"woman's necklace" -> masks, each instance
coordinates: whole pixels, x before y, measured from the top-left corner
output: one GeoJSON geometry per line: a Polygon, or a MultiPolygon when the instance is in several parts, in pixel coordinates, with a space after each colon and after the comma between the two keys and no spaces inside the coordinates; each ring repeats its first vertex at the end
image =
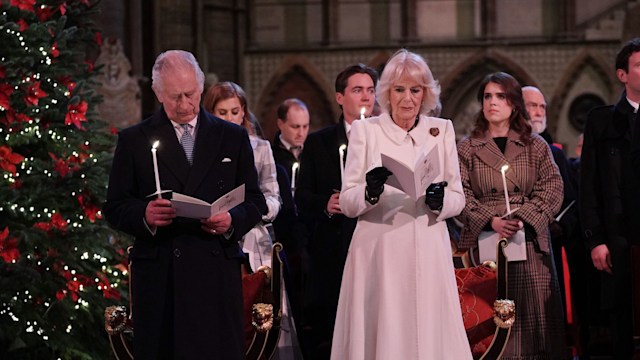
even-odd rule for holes
{"type": "MultiPolygon", "coordinates": [[[[417,115],[412,126],[408,129],[405,131],[409,132],[415,128],[417,127],[419,120],[419,115],[417,115]]],[[[404,129],[404,127],[397,123],[390,114],[390,116],[393,122],[398,126],[404,129]]]]}

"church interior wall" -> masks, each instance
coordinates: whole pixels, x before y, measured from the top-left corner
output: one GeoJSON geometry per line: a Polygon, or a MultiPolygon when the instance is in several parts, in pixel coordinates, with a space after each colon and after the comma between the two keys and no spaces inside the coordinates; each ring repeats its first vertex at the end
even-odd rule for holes
{"type": "MultiPolygon", "coordinates": [[[[453,118],[457,130],[464,132],[476,109],[474,88],[487,71],[515,71],[542,90],[550,103],[550,132],[571,149],[576,131],[569,122],[568,111],[572,101],[583,93],[594,93],[609,103],[618,99],[620,88],[614,78],[613,59],[625,36],[640,33],[637,22],[625,21],[625,14],[638,14],[638,0],[564,0],[553,2],[538,0],[524,2],[512,0],[468,0],[452,1],[430,0],[390,0],[326,1],[290,0],[285,2],[266,0],[167,0],[132,2],[115,0],[108,6],[103,6],[106,15],[100,19],[106,37],[121,38],[125,55],[131,59],[131,75],[140,83],[143,115],[157,108],[149,83],[151,65],[159,52],[172,48],[194,51],[209,81],[235,81],[245,88],[254,112],[262,114],[266,122],[274,121],[268,113],[272,102],[288,88],[291,97],[322,100],[312,105],[329,107],[310,111],[323,119],[312,119],[312,131],[325,125],[329,115],[336,121],[338,112],[334,103],[333,84],[336,74],[348,65],[359,62],[378,67],[399,48],[405,47],[426,57],[435,76],[443,85],[443,111],[453,118]],[[505,60],[483,65],[474,63],[480,54],[498,53],[505,60]],[[306,64],[293,71],[281,71],[301,56],[306,64]],[[452,82],[455,72],[465,68],[468,78],[452,82]],[[592,66],[576,72],[581,61],[588,62],[592,66]],[[614,80],[602,81],[603,72],[614,80]],[[579,55],[586,51],[593,56],[584,58],[579,55]]],[[[263,123],[264,128],[273,129],[272,123],[263,123]]]]}

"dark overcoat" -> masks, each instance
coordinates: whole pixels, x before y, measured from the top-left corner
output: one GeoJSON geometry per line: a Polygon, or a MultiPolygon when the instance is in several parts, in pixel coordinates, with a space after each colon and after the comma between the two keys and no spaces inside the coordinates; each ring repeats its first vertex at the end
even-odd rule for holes
{"type": "Polygon", "coordinates": [[[600,270],[601,305],[609,316],[612,333],[612,344],[614,358],[631,358],[633,351],[632,294],[632,282],[631,245],[638,242],[640,236],[636,226],[640,221],[638,209],[638,194],[640,190],[637,164],[633,165],[632,157],[637,155],[636,144],[632,140],[632,122],[637,123],[633,108],[623,93],[619,102],[614,105],[595,108],[588,115],[584,132],[584,143],[581,158],[580,210],[581,220],[587,251],[606,243],[612,265],[612,274],[600,270]]]}
{"type": "MultiPolygon", "coordinates": [[[[312,261],[311,288],[311,305],[320,312],[315,317],[325,325],[315,324],[325,328],[328,333],[332,332],[336,313],[343,271],[350,242],[358,220],[338,214],[329,217],[326,212],[326,207],[330,197],[342,188],[339,152],[339,146],[348,144],[344,121],[342,116],[338,123],[327,127],[309,135],[305,142],[296,192],[296,202],[302,217],[312,231],[307,248],[312,261]]],[[[346,149],[344,155],[346,160],[346,149]]]]}
{"type": "Polygon", "coordinates": [[[172,125],[163,108],[141,123],[120,132],[110,177],[107,199],[104,210],[107,219],[114,227],[136,237],[130,257],[132,268],[133,319],[135,330],[135,359],[240,359],[244,357],[241,273],[240,269],[241,251],[237,241],[261,219],[261,215],[266,212],[265,200],[259,188],[252,150],[246,131],[240,127],[209,115],[201,107],[197,122],[193,166],[189,165],[172,125]],[[233,235],[228,239],[221,235],[213,235],[203,231],[199,220],[175,218],[170,226],[158,227],[154,236],[143,221],[147,204],[151,199],[146,196],[155,192],[154,172],[150,148],[156,140],[161,141],[157,153],[160,182],[162,190],[170,190],[211,202],[243,183],[246,187],[245,202],[231,210],[233,235]]]}
{"type": "Polygon", "coordinates": [[[637,215],[638,204],[634,203],[640,182],[635,173],[630,159],[632,133],[629,125],[635,116],[633,107],[628,103],[624,94],[618,104],[595,108],[589,114],[585,125],[583,150],[581,158],[580,213],[582,226],[587,249],[590,250],[599,245],[606,244],[610,252],[614,268],[613,276],[602,274],[604,277],[601,288],[605,308],[616,307],[616,301],[629,289],[629,274],[631,270],[629,258],[629,246],[632,241],[638,242],[637,224],[640,220],[637,215]]]}

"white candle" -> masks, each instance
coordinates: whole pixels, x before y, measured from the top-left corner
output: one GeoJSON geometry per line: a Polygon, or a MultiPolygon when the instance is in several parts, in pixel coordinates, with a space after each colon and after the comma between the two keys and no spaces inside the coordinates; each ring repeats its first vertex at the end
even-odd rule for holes
{"type": "Polygon", "coordinates": [[[340,166],[341,180],[341,184],[344,180],[344,153],[347,147],[345,144],[344,144],[339,147],[339,156],[340,166]]]}
{"type": "Polygon", "coordinates": [[[160,184],[158,167],[157,160],[157,148],[159,145],[159,141],[155,141],[153,144],[152,149],[151,148],[153,162],[155,181],[156,189],[156,193],[159,199],[160,197],[161,199],[161,189],[160,184]]]}
{"type": "Polygon", "coordinates": [[[294,162],[292,166],[292,171],[291,169],[292,174],[291,183],[291,190],[294,191],[295,189],[295,185],[299,164],[298,162],[294,162]]]}
{"type": "Polygon", "coordinates": [[[502,179],[503,183],[505,199],[506,207],[506,213],[508,217],[511,212],[509,198],[505,173],[508,169],[509,165],[504,164],[501,168],[502,179]]]}
{"type": "Polygon", "coordinates": [[[364,107],[362,107],[360,111],[360,120],[364,120],[365,118],[365,114],[366,108],[364,107]]]}

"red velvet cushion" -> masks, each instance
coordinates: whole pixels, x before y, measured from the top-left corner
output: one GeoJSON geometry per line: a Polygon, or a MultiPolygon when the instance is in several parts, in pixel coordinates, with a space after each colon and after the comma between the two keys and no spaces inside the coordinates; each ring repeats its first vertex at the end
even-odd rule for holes
{"type": "Polygon", "coordinates": [[[266,275],[262,270],[252,274],[243,274],[242,280],[243,296],[244,331],[245,333],[245,348],[248,349],[252,341],[255,331],[252,325],[252,307],[254,303],[262,302],[263,292],[265,286],[267,286],[266,281],[266,275]]]}
{"type": "Polygon", "coordinates": [[[491,343],[496,327],[493,321],[493,303],[496,297],[496,290],[497,284],[496,273],[488,268],[480,266],[460,269],[455,269],[456,277],[464,324],[471,348],[474,359],[479,359],[484,353],[491,343]]]}

